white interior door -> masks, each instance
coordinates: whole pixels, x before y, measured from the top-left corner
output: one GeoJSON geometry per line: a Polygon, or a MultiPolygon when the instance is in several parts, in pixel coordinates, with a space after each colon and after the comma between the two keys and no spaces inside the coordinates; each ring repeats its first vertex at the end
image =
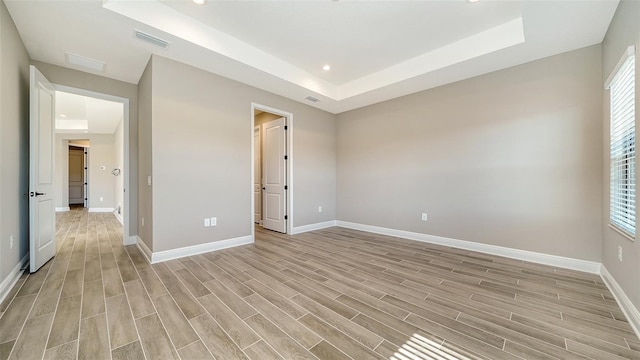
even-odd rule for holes
{"type": "Polygon", "coordinates": [[[262,185],[261,176],[262,178],[261,170],[262,166],[261,165],[262,160],[260,154],[261,156],[261,145],[260,126],[256,126],[254,129],[254,212],[254,222],[260,225],[262,218],[262,200],[261,191],[262,185]]]}
{"type": "Polygon", "coordinates": [[[69,190],[68,194],[69,200],[69,204],[72,205],[84,204],[84,185],[85,181],[84,176],[85,171],[84,166],[84,149],[80,148],[69,148],[68,173],[68,184],[69,190]]]}
{"type": "Polygon", "coordinates": [[[263,124],[262,141],[263,173],[263,212],[262,217],[263,223],[263,227],[270,230],[286,233],[286,162],[285,157],[286,141],[285,128],[286,122],[285,117],[263,124]]]}
{"type": "Polygon", "coordinates": [[[53,87],[49,82],[34,66],[30,66],[30,189],[29,218],[30,234],[30,272],[35,272],[55,255],[56,248],[55,243],[55,209],[53,196],[54,162],[54,113],[55,95],[53,87]]]}

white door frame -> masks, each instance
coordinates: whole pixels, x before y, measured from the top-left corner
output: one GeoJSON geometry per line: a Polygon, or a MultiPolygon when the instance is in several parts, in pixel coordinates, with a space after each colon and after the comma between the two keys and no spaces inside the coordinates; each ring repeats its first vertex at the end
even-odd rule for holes
{"type": "Polygon", "coordinates": [[[114,102],[118,102],[123,104],[123,152],[124,162],[123,187],[124,191],[123,200],[123,205],[125,216],[123,219],[124,224],[123,229],[123,244],[126,245],[132,244],[130,237],[130,209],[130,195],[129,156],[130,147],[129,140],[129,106],[130,100],[127,98],[96,92],[84,89],[76,88],[57,84],[53,84],[55,90],[79,95],[91,97],[114,102]]]}
{"type": "Polygon", "coordinates": [[[286,212],[287,218],[286,233],[291,235],[293,227],[293,195],[294,191],[293,180],[293,114],[282,110],[277,109],[264,105],[252,102],[251,105],[251,122],[250,126],[251,136],[251,175],[250,179],[251,209],[250,221],[251,227],[251,235],[254,242],[255,240],[255,234],[254,217],[255,211],[254,188],[253,184],[254,178],[254,148],[257,144],[254,144],[255,110],[260,110],[266,112],[275,114],[286,118],[286,123],[287,127],[286,136],[287,141],[286,148],[286,152],[288,159],[286,164],[287,174],[286,179],[288,190],[287,189],[286,212]]]}

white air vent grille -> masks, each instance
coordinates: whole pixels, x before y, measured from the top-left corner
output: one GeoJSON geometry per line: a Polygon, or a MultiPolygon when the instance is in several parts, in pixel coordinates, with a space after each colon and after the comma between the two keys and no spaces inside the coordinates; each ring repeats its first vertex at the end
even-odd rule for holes
{"type": "Polygon", "coordinates": [[[154,45],[157,46],[167,49],[171,43],[167,41],[139,30],[134,30],[134,34],[136,38],[154,45]]]}
{"type": "Polygon", "coordinates": [[[65,53],[65,58],[67,63],[77,66],[82,67],[101,72],[104,72],[106,67],[106,63],[93,59],[75,54],[69,53],[65,53]]]}
{"type": "Polygon", "coordinates": [[[308,96],[304,99],[306,99],[313,102],[318,102],[319,100],[319,99],[312,96],[308,96]]]}

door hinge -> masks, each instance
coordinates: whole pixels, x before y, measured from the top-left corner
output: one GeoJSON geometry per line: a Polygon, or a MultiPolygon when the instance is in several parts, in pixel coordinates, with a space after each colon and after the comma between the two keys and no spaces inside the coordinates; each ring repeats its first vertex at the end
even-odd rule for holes
{"type": "Polygon", "coordinates": [[[84,185],[88,185],[89,184],[85,182],[84,185]]]}
{"type": "Polygon", "coordinates": [[[284,157],[284,160],[288,160],[288,156],[286,154],[284,157]]]}
{"type": "Polygon", "coordinates": [[[87,167],[84,167],[85,170],[87,170],[87,167]]]}
{"type": "Polygon", "coordinates": [[[288,190],[288,186],[286,184],[284,187],[284,190],[288,190]]]}
{"type": "Polygon", "coordinates": [[[288,131],[288,127],[286,124],[284,127],[285,132],[287,129],[288,131]]]}
{"type": "Polygon", "coordinates": [[[286,214],[284,217],[285,220],[288,220],[288,216],[286,214]]]}

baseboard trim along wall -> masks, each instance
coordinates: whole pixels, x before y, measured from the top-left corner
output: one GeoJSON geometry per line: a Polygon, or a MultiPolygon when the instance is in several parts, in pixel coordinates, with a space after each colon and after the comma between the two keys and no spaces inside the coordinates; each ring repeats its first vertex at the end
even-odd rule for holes
{"type": "Polygon", "coordinates": [[[636,335],[640,338],[640,313],[617,282],[609,272],[604,265],[602,265],[600,275],[604,282],[607,286],[616,300],[622,311],[628,320],[636,335]]]}
{"type": "Polygon", "coordinates": [[[114,209],[113,213],[114,215],[121,224],[121,225],[125,226],[124,225],[123,219],[120,213],[119,215],[114,209]]]}
{"type": "Polygon", "coordinates": [[[57,212],[65,212],[70,211],[70,207],[56,207],[55,210],[57,212]]]}
{"type": "Polygon", "coordinates": [[[254,241],[252,235],[249,235],[240,237],[218,241],[208,243],[185,247],[157,252],[152,252],[142,240],[138,239],[137,244],[144,255],[151,264],[162,262],[170,260],[224,249],[243,245],[252,244],[254,241]]]}
{"type": "Polygon", "coordinates": [[[2,303],[15,285],[19,279],[22,273],[20,270],[24,268],[28,264],[29,256],[27,253],[20,261],[11,271],[7,276],[0,284],[0,303],[2,303]]]}
{"type": "Polygon", "coordinates": [[[311,224],[300,226],[293,227],[291,235],[299,234],[302,233],[336,226],[336,222],[334,219],[333,221],[329,221],[318,223],[311,224]]]}
{"type": "Polygon", "coordinates": [[[337,226],[374,233],[407,239],[474,251],[542,264],[596,274],[600,274],[601,263],[597,262],[570,258],[559,256],[516,249],[461,240],[438,236],[399,230],[356,223],[341,221],[336,221],[337,226]]]}
{"type": "Polygon", "coordinates": [[[144,242],[139,236],[136,236],[137,239],[136,244],[146,259],[150,264],[152,263],[151,258],[152,260],[152,252],[144,242]]]}
{"type": "Polygon", "coordinates": [[[114,210],[114,208],[89,208],[88,212],[103,213],[113,212],[114,210]]]}

